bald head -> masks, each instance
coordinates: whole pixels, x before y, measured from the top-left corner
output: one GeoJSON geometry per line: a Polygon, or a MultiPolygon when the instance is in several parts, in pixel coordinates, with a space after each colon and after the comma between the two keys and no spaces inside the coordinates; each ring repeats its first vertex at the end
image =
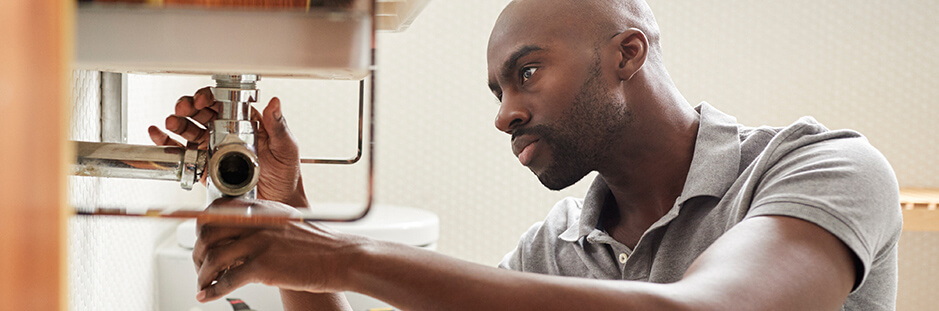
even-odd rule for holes
{"type": "Polygon", "coordinates": [[[649,43],[649,59],[655,61],[660,60],[659,36],[660,32],[651,10],[644,0],[515,0],[508,5],[499,17],[490,37],[489,46],[490,54],[495,45],[504,40],[518,41],[520,37],[547,39],[554,41],[562,40],[570,44],[596,46],[605,42],[617,34],[631,28],[638,29],[644,33],[649,43]]]}

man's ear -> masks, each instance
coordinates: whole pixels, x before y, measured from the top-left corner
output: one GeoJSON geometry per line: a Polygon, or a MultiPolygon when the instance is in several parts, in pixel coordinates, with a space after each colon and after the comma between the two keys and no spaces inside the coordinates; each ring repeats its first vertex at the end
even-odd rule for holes
{"type": "Polygon", "coordinates": [[[625,31],[617,35],[613,38],[612,43],[616,44],[619,57],[617,72],[618,77],[622,80],[629,80],[641,69],[645,62],[648,54],[649,45],[647,37],[641,30],[634,28],[630,28],[625,31]]]}

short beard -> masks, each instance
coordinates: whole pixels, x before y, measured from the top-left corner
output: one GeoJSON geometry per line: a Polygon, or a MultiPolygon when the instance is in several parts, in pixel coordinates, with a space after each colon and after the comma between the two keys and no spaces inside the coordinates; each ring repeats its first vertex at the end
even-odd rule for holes
{"type": "Polygon", "coordinates": [[[615,99],[607,97],[608,93],[601,85],[599,55],[590,75],[581,87],[569,111],[563,115],[567,116],[552,125],[540,125],[527,129],[526,133],[535,133],[548,145],[553,153],[554,162],[548,165],[542,173],[537,175],[540,182],[550,190],[560,190],[574,184],[596,168],[608,156],[615,138],[620,135],[628,122],[630,116],[623,103],[617,103],[615,99]]]}

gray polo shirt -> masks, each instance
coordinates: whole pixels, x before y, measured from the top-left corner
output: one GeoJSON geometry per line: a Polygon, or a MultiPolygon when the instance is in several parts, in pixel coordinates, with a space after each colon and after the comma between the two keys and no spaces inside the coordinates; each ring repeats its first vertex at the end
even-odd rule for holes
{"type": "Polygon", "coordinates": [[[885,158],[857,132],[845,130],[829,130],[808,116],[784,128],[747,127],[737,124],[736,119],[704,103],[696,108],[700,115],[699,129],[691,167],[682,192],[669,212],[647,229],[633,250],[618,242],[598,226],[604,200],[612,199],[610,191],[601,177],[595,179],[584,199],[566,198],[557,203],[543,222],[536,223],[523,235],[517,248],[505,256],[499,267],[535,273],[603,279],[614,279],[669,283],[679,281],[692,262],[722,234],[738,223],[748,218],[767,215],[784,215],[809,221],[830,232],[846,244],[859,260],[863,269],[858,276],[858,283],[846,300],[842,310],[894,310],[897,284],[897,243],[902,225],[897,180],[885,158]]]}

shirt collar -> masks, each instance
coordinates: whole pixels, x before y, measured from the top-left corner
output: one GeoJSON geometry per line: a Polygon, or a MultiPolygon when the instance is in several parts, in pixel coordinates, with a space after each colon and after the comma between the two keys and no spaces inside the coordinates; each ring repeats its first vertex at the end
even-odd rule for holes
{"type": "Polygon", "coordinates": [[[568,229],[563,232],[558,238],[570,242],[576,241],[587,235],[592,231],[596,229],[600,215],[607,199],[611,196],[611,192],[602,177],[597,176],[589,188],[583,202],[580,218],[577,222],[569,225],[568,229]]]}
{"type": "MultiPolygon", "coordinates": [[[[694,109],[700,114],[699,126],[692,161],[682,193],[676,203],[681,204],[692,198],[700,196],[711,196],[719,198],[723,196],[739,175],[740,147],[737,120],[704,102],[694,109]]],[[[585,197],[579,221],[571,225],[559,235],[560,239],[571,242],[581,239],[597,228],[600,216],[606,201],[611,196],[611,192],[602,177],[597,176],[589,188],[585,197]]]]}
{"type": "Polygon", "coordinates": [[[738,177],[740,169],[740,140],[737,119],[718,110],[705,102],[694,109],[700,113],[699,131],[697,135],[693,159],[682,192],[678,200],[679,205],[697,196],[709,196],[721,198],[731,186],[738,177]]]}

